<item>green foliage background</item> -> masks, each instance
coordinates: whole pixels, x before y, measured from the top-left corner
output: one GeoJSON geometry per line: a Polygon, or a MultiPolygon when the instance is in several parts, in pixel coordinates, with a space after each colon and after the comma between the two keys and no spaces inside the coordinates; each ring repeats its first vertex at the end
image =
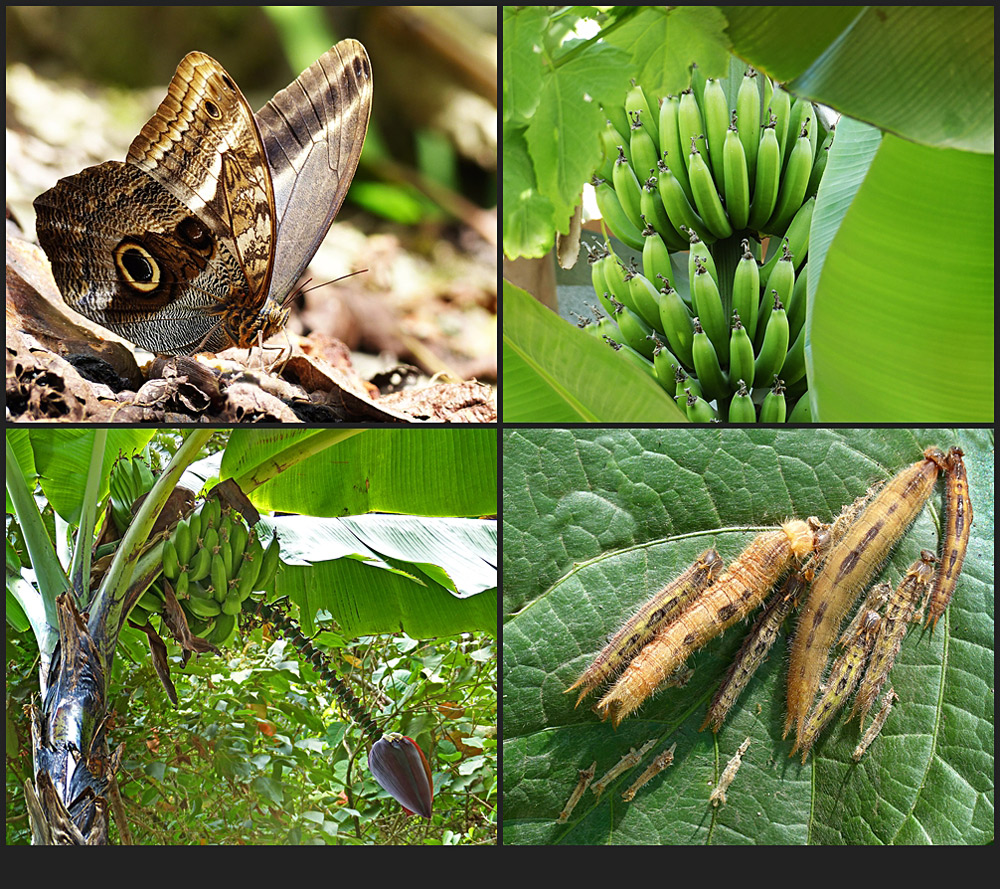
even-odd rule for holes
{"type": "MultiPolygon", "coordinates": [[[[504,758],[504,835],[506,843],[889,844],[987,843],[993,837],[993,470],[993,437],[990,431],[940,429],[687,431],[680,429],[544,430],[507,431],[504,442],[504,758]],[[857,725],[832,724],[803,767],[780,735],[784,723],[785,634],[752,680],[718,735],[697,731],[710,699],[749,625],[737,625],[702,649],[687,664],[696,670],[688,686],[663,690],[615,730],[587,709],[563,693],[633,610],[711,544],[729,561],[761,530],[794,515],[828,520],[869,487],[919,458],[924,446],[957,444],[965,450],[975,515],[967,562],[952,604],[933,635],[911,628],[890,679],[900,697],[881,735],[857,766],[849,758],[859,736],[857,725]],[[675,762],[625,804],[620,797],[642,768],[620,777],[599,800],[588,791],[566,826],[555,822],[582,770],[596,760],[598,778],[629,750],[654,737],[659,743],[642,764],[676,740],[675,762]],[[746,736],[752,740],[725,807],[713,810],[707,798],[722,769],[746,736]]],[[[937,548],[941,518],[941,485],[880,574],[895,584],[922,548],[937,548]]]]}

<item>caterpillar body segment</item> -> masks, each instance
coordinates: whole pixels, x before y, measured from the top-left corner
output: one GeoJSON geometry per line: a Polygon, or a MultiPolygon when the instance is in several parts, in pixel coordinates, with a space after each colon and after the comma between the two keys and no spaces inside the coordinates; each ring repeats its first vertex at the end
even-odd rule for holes
{"type": "Polygon", "coordinates": [[[615,635],[584,672],[565,692],[582,687],[576,702],[577,707],[586,695],[622,670],[637,652],[650,641],[659,629],[672,619],[706,588],[721,572],[723,565],[722,559],[713,547],[701,554],[692,565],[643,604],[632,618],[615,635]]]}
{"type": "Polygon", "coordinates": [[[885,616],[876,635],[871,656],[856,697],[850,718],[857,715],[861,723],[876,700],[893,665],[914,614],[934,573],[935,555],[924,549],[919,559],[912,564],[886,606],[885,616]]]}
{"type": "Polygon", "coordinates": [[[622,795],[623,800],[631,802],[637,791],[663,769],[672,764],[676,747],[676,741],[666,750],[656,756],[652,762],[636,780],[622,795]]]}
{"type": "Polygon", "coordinates": [[[945,476],[945,531],[939,567],[935,576],[929,599],[929,608],[926,624],[931,626],[932,631],[951,600],[963,565],[970,537],[973,513],[966,471],[963,459],[964,453],[960,447],[951,447],[947,457],[947,470],[945,476]]]}
{"type": "Polygon", "coordinates": [[[794,724],[798,725],[798,743],[802,743],[806,715],[817,693],[832,645],[840,630],[840,625],[863,587],[922,509],[933,489],[939,470],[945,468],[945,456],[936,448],[927,448],[923,459],[902,470],[881,489],[835,547],[814,579],[810,593],[800,615],[790,655],[785,736],[794,724]]]}
{"type": "Polygon", "coordinates": [[[745,616],[762,602],[768,591],[792,565],[794,560],[803,558],[815,550],[820,523],[815,519],[804,521],[795,519],[787,522],[779,529],[758,535],[715,582],[674,620],[666,626],[636,656],[614,686],[597,705],[597,712],[606,720],[609,716],[616,726],[630,713],[637,709],[690,654],[745,616]]]}
{"type": "Polygon", "coordinates": [[[732,783],[741,764],[743,757],[751,743],[751,738],[747,737],[737,750],[733,757],[728,761],[719,779],[718,783],[709,796],[709,802],[714,806],[725,805],[727,801],[726,792],[732,783]]]}
{"type": "Polygon", "coordinates": [[[891,687],[884,697],[881,707],[872,724],[867,730],[852,754],[853,762],[859,762],[867,749],[881,731],[889,715],[893,702],[899,699],[891,687]]]}

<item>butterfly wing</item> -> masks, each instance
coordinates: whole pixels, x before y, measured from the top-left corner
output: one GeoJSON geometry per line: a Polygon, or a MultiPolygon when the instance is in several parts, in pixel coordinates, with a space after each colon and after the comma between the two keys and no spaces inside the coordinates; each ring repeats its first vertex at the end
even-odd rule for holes
{"type": "Polygon", "coordinates": [[[334,45],[290,85],[276,94],[255,116],[273,182],[276,223],[275,254],[268,298],[280,304],[296,283],[322,241],[341,206],[355,173],[369,122],[372,93],[371,63],[361,42],[346,39],[334,45]]]}

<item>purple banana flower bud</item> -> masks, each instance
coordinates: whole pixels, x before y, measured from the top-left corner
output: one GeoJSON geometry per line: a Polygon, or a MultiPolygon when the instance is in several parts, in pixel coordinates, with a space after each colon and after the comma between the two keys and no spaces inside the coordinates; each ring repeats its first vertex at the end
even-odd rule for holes
{"type": "Polygon", "coordinates": [[[370,771],[380,785],[396,800],[400,803],[409,815],[418,814],[427,819],[431,816],[433,793],[431,770],[426,758],[417,744],[411,739],[398,733],[387,733],[371,747],[368,759],[370,771]]]}

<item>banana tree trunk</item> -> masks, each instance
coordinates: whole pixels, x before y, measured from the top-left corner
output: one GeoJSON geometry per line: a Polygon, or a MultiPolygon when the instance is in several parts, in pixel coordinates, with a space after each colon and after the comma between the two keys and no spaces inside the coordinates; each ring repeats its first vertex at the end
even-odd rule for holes
{"type": "Polygon", "coordinates": [[[33,845],[95,845],[108,843],[109,793],[113,792],[114,773],[118,759],[109,754],[105,729],[107,720],[106,677],[109,665],[104,662],[101,641],[92,636],[85,617],[76,609],[71,594],[63,594],[56,599],[59,630],[59,639],[49,664],[41,708],[33,703],[31,713],[34,782],[26,781],[25,788],[33,845]]]}

